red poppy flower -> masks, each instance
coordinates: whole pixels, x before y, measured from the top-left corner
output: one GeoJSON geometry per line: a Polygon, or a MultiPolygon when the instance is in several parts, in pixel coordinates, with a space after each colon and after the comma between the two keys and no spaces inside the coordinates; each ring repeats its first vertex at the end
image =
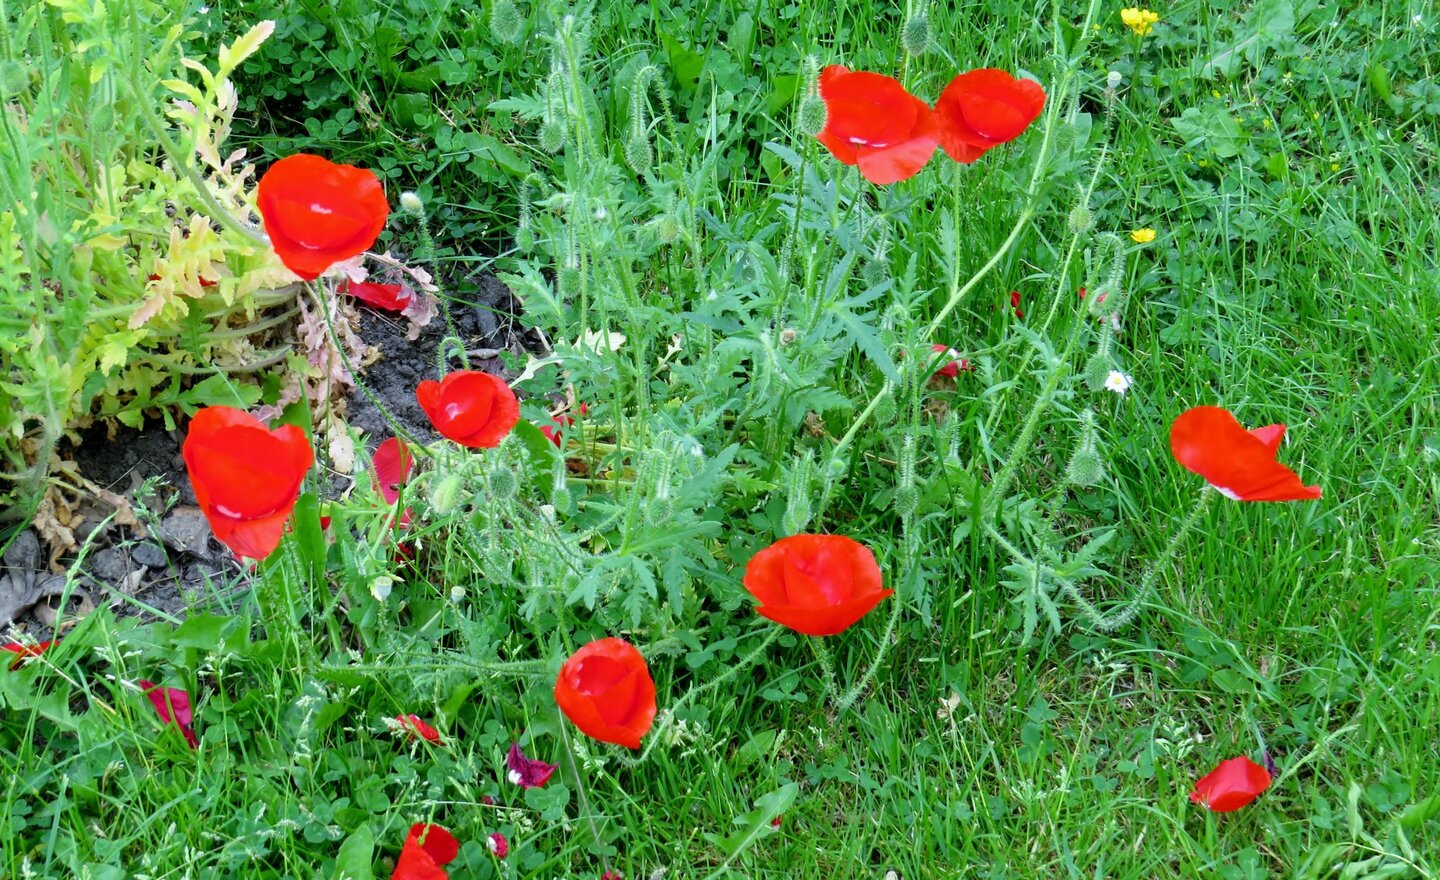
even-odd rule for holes
{"type": "Polygon", "coordinates": [[[617,638],[606,638],[590,642],[578,650],[563,664],[555,686],[555,697],[560,709],[576,727],[591,738],[635,749],[639,748],[641,739],[650,729],[657,711],[655,686],[643,656],[634,646],[617,638]]]}
{"type": "Polygon", "coordinates": [[[889,184],[908,179],[918,173],[931,158],[939,141],[939,129],[933,112],[925,102],[909,93],[899,82],[890,77],[870,72],[852,72],[839,64],[823,68],[819,78],[819,91],[827,110],[826,124],[817,137],[838,161],[848,165],[857,165],[865,178],[875,184],[889,184]]]}
{"type": "Polygon", "coordinates": [[[945,353],[958,359],[947,362],[935,371],[934,375],[954,379],[958,378],[958,374],[963,371],[973,371],[974,367],[964,358],[959,358],[957,352],[942,344],[938,343],[932,345],[932,350],[937,353],[945,353]]]}
{"type": "Polygon", "coordinates": [[[374,307],[392,311],[402,311],[410,304],[411,294],[400,284],[388,284],[372,282],[355,282],[347,279],[339,288],[339,293],[348,294],[374,307]]]}
{"type": "Polygon", "coordinates": [[[623,875],[617,871],[608,870],[602,873],[600,880],[623,880],[623,875]]]}
{"type": "Polygon", "coordinates": [[[551,424],[538,427],[540,432],[549,439],[558,447],[562,445],[562,430],[574,424],[574,419],[568,415],[562,414],[557,416],[553,416],[551,424]]]}
{"type": "Polygon", "coordinates": [[[509,847],[507,839],[500,832],[493,832],[487,839],[487,848],[499,859],[505,859],[509,852],[509,847]]]}
{"type": "Polygon", "coordinates": [[[193,716],[191,705],[188,695],[184,690],[173,688],[164,688],[142,679],[137,682],[163,722],[177,726],[192,749],[197,747],[198,742],[192,726],[193,716]]]}
{"type": "Polygon", "coordinates": [[[883,588],[881,572],[871,551],[863,545],[845,536],[801,534],[781,539],[758,553],[748,563],[743,580],[744,586],[760,603],[756,610],[760,615],[804,634],[822,636],[838,634],[863,617],[882,600],[894,592],[883,588]]]}
{"type": "Polygon", "coordinates": [[[441,381],[425,380],[417,388],[417,401],[441,435],[469,448],[495,448],[519,420],[519,403],[513,392],[503,380],[491,374],[475,371],[457,371],[445,375],[441,381]]]}
{"type": "Polygon", "coordinates": [[[313,462],[313,453],[302,429],[289,424],[272,431],[247,413],[230,407],[218,406],[201,409],[192,420],[181,451],[198,503],[218,540],[230,547],[238,556],[263,560],[279,544],[305,475],[313,462]]]}
{"type": "Polygon", "coordinates": [[[1246,757],[1242,756],[1221,762],[1215,770],[1198,780],[1189,796],[1193,803],[1200,804],[1214,812],[1231,812],[1248,805],[1271,785],[1271,775],[1266,768],[1257,764],[1246,757]]]}
{"type": "Polygon", "coordinates": [[[449,874],[442,868],[455,859],[459,851],[459,843],[453,835],[441,826],[418,823],[412,826],[402,849],[391,880],[447,880],[449,874]]]}
{"type": "Polygon", "coordinates": [[[985,151],[1017,138],[1042,112],[1046,97],[1043,87],[1031,80],[1014,77],[1002,70],[988,68],[969,71],[954,78],[942,92],[935,106],[940,146],[953,160],[967,164],[976,161],[985,151]]]}
{"type": "Polygon", "coordinates": [[[1010,298],[1010,304],[1016,318],[1023,318],[1023,313],[1020,307],[1021,303],[1021,295],[1019,291],[1011,291],[1010,298]]]}
{"type": "Polygon", "coordinates": [[[512,743],[506,758],[509,778],[511,782],[524,788],[543,787],[557,768],[557,765],[549,764],[543,761],[526,757],[518,743],[512,743]]]}
{"type": "Polygon", "coordinates": [[[273,248],[284,264],[304,280],[314,280],[335,263],[356,256],[373,245],[386,222],[389,211],[383,188],[373,172],[306,154],[289,155],[270,166],[258,183],[257,205],[273,248]]]}
{"type": "Polygon", "coordinates": [[[441,736],[437,730],[424,721],[419,716],[412,714],[397,715],[395,719],[400,725],[402,729],[407,729],[428,742],[435,744],[441,744],[441,736]]]}
{"type": "Polygon", "coordinates": [[[12,670],[17,669],[33,658],[38,657],[59,641],[55,640],[49,640],[30,645],[13,642],[0,645],[0,649],[16,655],[11,667],[12,670]]]}
{"type": "Polygon", "coordinates": [[[1231,499],[1246,501],[1277,501],[1317,499],[1321,497],[1320,486],[1304,486],[1295,472],[1277,462],[1276,457],[1286,429],[1285,425],[1271,425],[1246,431],[1230,412],[1218,407],[1199,406],[1182,413],[1171,426],[1170,444],[1173,455],[1183,467],[1202,476],[1210,485],[1231,499]]]}

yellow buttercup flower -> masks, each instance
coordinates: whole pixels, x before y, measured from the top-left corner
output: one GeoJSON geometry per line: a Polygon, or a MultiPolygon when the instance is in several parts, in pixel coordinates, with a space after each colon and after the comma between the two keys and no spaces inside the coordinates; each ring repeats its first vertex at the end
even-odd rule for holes
{"type": "Polygon", "coordinates": [[[1130,234],[1132,241],[1142,244],[1152,242],[1156,237],[1156,229],[1147,227],[1138,229],[1132,230],[1130,234]]]}
{"type": "Polygon", "coordinates": [[[1141,38],[1149,33],[1154,23],[1158,22],[1160,16],[1151,10],[1133,7],[1122,9],[1121,14],[1122,22],[1141,38]]]}

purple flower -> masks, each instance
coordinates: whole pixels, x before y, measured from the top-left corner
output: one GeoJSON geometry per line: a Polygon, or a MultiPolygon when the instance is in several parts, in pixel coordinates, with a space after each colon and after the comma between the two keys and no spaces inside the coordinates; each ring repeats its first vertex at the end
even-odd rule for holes
{"type": "Polygon", "coordinates": [[[508,777],[511,782],[524,788],[543,787],[556,769],[556,765],[549,764],[539,760],[529,758],[522,752],[518,743],[513,743],[507,755],[506,762],[509,770],[508,777]]]}

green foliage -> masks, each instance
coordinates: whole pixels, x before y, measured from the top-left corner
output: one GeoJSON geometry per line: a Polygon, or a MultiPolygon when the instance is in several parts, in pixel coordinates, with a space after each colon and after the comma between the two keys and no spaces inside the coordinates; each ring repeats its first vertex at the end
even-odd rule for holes
{"type": "Polygon", "coordinates": [[[223,49],[216,73],[182,56],[183,26],[164,4],[143,3],[127,11],[65,0],[5,13],[7,37],[0,43],[0,64],[39,58],[30,77],[10,83],[0,122],[8,147],[0,160],[0,360],[0,460],[5,463],[0,495],[27,510],[35,501],[61,435],[97,419],[139,427],[149,415],[174,428],[174,414],[213,404],[250,405],[261,395],[249,378],[285,356],[260,349],[247,337],[284,319],[272,317],[256,325],[260,312],[286,302],[293,292],[272,292],[288,275],[254,239],[215,224],[223,213],[248,218],[246,171],[219,153],[235,105],[228,75],[264,38],[262,28],[223,49]],[[160,115],[180,120],[184,149],[177,153],[160,115]],[[201,85],[188,83],[183,65],[200,72],[201,85]],[[196,167],[211,177],[202,194],[196,167]],[[171,103],[178,95],[190,102],[189,109],[171,103]]]}

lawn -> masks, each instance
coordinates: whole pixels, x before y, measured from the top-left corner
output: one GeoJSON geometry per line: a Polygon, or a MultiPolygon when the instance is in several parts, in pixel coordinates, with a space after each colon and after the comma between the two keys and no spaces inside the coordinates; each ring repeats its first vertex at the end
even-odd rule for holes
{"type": "MultiPolygon", "coordinates": [[[[117,595],[82,617],[0,631],[17,652],[0,670],[0,880],[28,878],[887,878],[1440,878],[1440,10],[1431,2],[1167,2],[1146,17],[1117,3],[652,0],[648,3],[243,0],[193,4],[0,1],[0,500],[0,548],[29,527],[64,549],[61,452],[93,424],[181,432],[187,473],[217,538],[242,556],[175,614],[117,595]],[[361,313],[448,336],[403,400],[376,393],[391,361],[364,362],[361,313]],[[363,244],[322,254],[312,282],[285,248],[331,218],[330,198],[375,228],[363,244]],[[506,350],[476,349],[459,322],[496,277],[520,303],[506,350]],[[1238,756],[1269,782],[1235,809],[1208,809],[1196,781],[1238,756]],[[459,841],[435,866],[406,835],[417,822],[459,841]],[[938,125],[923,167],[895,155],[938,125]],[[375,406],[386,430],[359,433],[351,414],[375,406]],[[401,288],[361,288],[362,267],[401,288]]],[[[123,506],[152,530],[176,499],[153,480],[123,506]]],[[[78,585],[90,542],[73,534],[57,565],[78,585]]]]}

